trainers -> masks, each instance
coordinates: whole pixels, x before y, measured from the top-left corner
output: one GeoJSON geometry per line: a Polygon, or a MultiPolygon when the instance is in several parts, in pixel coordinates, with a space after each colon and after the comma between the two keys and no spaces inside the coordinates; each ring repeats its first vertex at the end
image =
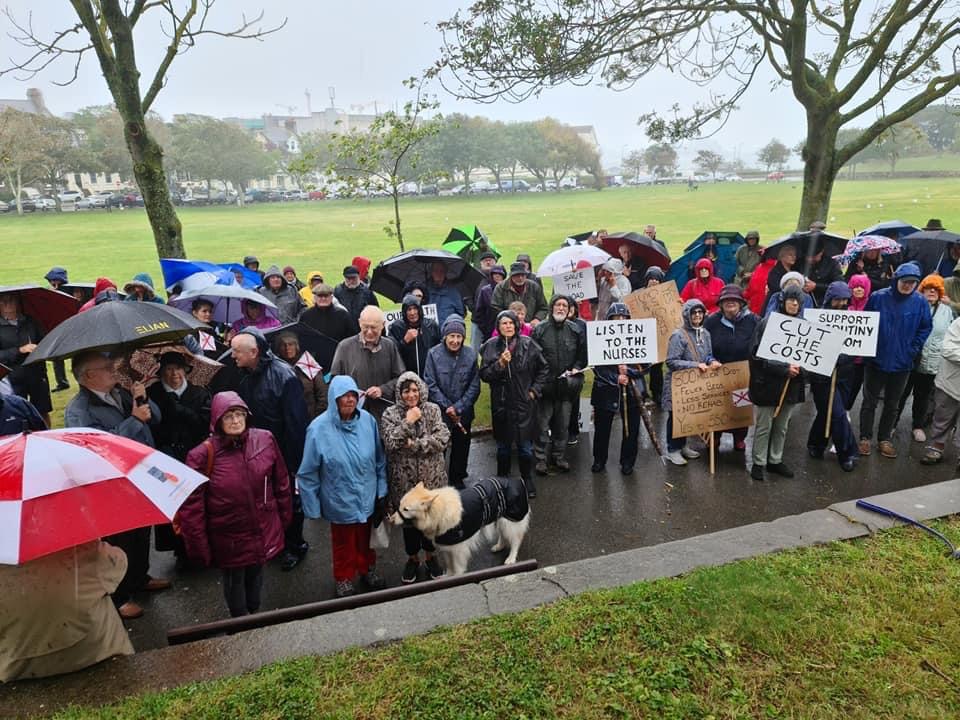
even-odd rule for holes
{"type": "Polygon", "coordinates": [[[754,463],[751,468],[750,473],[751,478],[757,481],[764,481],[765,479],[764,466],[754,463]]]}
{"type": "Polygon", "coordinates": [[[292,570],[298,566],[302,559],[302,556],[285,551],[282,557],[280,566],[282,571],[287,572],[292,570]]]}
{"type": "Polygon", "coordinates": [[[402,583],[409,584],[416,581],[420,564],[419,560],[409,558],[404,567],[401,578],[402,583]]]}
{"type": "Polygon", "coordinates": [[[578,444],[578,439],[579,441],[578,435],[572,435],[568,437],[567,445],[570,446],[574,446],[578,444]]]}
{"type": "Polygon", "coordinates": [[[768,464],[766,469],[770,472],[785,478],[794,478],[794,473],[787,465],[782,462],[774,464],[768,464]]]}
{"type": "Polygon", "coordinates": [[[371,567],[368,572],[362,575],[362,579],[369,588],[373,590],[379,590],[386,587],[386,580],[376,572],[375,568],[371,567]]]}
{"type": "Polygon", "coordinates": [[[941,462],[943,455],[943,450],[940,449],[933,446],[929,446],[925,448],[925,453],[920,462],[925,465],[933,465],[941,462]]]}
{"type": "Polygon", "coordinates": [[[342,598],[352,596],[356,593],[352,581],[348,580],[336,581],[335,593],[337,598],[342,598]]]}
{"type": "Polygon", "coordinates": [[[878,445],[881,455],[887,458],[896,458],[898,454],[896,448],[889,440],[880,441],[878,445]]]}
{"type": "Polygon", "coordinates": [[[845,460],[840,463],[841,469],[845,472],[852,472],[856,467],[857,460],[851,457],[845,460]]]}
{"type": "Polygon", "coordinates": [[[858,444],[858,451],[861,456],[868,456],[872,453],[871,442],[869,439],[861,439],[858,444]]]}
{"type": "Polygon", "coordinates": [[[702,455],[697,451],[685,445],[680,451],[683,457],[689,460],[698,458],[702,455]]]}
{"type": "Polygon", "coordinates": [[[434,579],[440,578],[446,573],[435,556],[431,556],[426,560],[425,565],[430,577],[434,579]]]}
{"type": "Polygon", "coordinates": [[[547,475],[549,471],[548,465],[545,460],[538,460],[535,466],[535,471],[539,474],[543,475],[547,475]]]}
{"type": "Polygon", "coordinates": [[[924,430],[921,428],[917,428],[912,431],[913,441],[920,443],[926,442],[926,436],[924,430]]]}
{"type": "Polygon", "coordinates": [[[687,461],[681,452],[682,451],[671,451],[666,454],[666,459],[671,463],[679,466],[686,465],[687,461]]]}
{"type": "Polygon", "coordinates": [[[556,469],[562,472],[568,472],[571,468],[570,464],[566,459],[562,458],[555,459],[554,465],[556,469]]]}

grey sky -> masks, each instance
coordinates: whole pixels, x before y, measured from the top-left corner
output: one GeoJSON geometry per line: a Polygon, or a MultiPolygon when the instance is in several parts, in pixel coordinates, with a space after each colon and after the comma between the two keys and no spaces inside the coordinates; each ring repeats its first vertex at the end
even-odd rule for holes
{"type": "MultiPolygon", "coordinates": [[[[310,90],[313,110],[329,106],[328,87],[336,88],[336,105],[350,112],[351,106],[363,105],[363,112],[372,112],[374,100],[381,107],[403,102],[408,96],[400,82],[429,65],[437,57],[440,38],[433,25],[466,3],[453,0],[359,0],[343,3],[296,0],[221,0],[214,10],[217,28],[233,25],[245,10],[250,17],[266,6],[266,24],[288,18],[287,27],[259,42],[208,37],[175,62],[153,108],[168,119],[173,113],[190,112],[218,116],[258,116],[263,113],[306,112],[305,90],[310,90]]],[[[668,108],[676,102],[689,107],[704,91],[662,71],[646,79],[627,92],[614,92],[601,87],[564,87],[546,91],[541,98],[520,104],[500,102],[489,106],[460,102],[440,93],[443,113],[456,111],[506,120],[528,120],[550,115],[570,124],[594,124],[607,166],[618,164],[624,150],[643,147],[649,143],[635,119],[651,107],[668,108]]],[[[756,150],[775,135],[791,147],[804,133],[803,114],[787,88],[770,89],[771,72],[757,78],[737,113],[720,133],[710,140],[687,144],[683,156],[702,146],[753,162],[756,150]]],[[[66,59],[33,80],[20,82],[9,76],[0,78],[0,97],[23,97],[27,86],[40,87],[52,112],[59,114],[88,105],[107,103],[111,101],[94,56],[85,59],[77,83],[59,88],[51,82],[69,77],[71,69],[66,59]]],[[[75,18],[64,0],[8,0],[6,5],[16,18],[24,21],[34,7],[34,25],[50,34],[72,24],[75,18]]],[[[148,14],[138,37],[138,62],[143,70],[153,69],[166,40],[148,14]]],[[[0,16],[2,57],[22,57],[23,50],[5,35],[12,29],[6,17],[0,16]]]]}

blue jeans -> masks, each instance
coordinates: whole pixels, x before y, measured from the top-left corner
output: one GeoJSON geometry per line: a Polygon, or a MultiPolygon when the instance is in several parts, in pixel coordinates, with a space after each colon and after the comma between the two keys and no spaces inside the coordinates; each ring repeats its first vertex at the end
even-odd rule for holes
{"type": "MultiPolygon", "coordinates": [[[[516,440],[517,452],[519,458],[532,458],[533,454],[533,445],[531,440],[516,440]]],[[[510,457],[511,451],[514,442],[505,442],[497,441],[497,457],[510,457]]]]}

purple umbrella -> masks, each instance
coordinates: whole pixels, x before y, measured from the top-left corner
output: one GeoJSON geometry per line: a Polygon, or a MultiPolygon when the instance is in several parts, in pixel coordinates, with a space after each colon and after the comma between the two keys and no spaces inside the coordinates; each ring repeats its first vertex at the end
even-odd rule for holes
{"type": "Polygon", "coordinates": [[[902,252],[902,248],[896,240],[882,235],[862,235],[848,241],[842,254],[835,255],[834,259],[843,264],[849,264],[864,252],[872,250],[879,250],[882,255],[894,255],[902,252]]]}

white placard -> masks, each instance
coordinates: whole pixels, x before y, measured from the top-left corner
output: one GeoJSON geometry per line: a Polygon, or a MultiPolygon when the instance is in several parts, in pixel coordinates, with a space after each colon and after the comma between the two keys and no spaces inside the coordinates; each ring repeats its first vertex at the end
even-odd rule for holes
{"type": "Polygon", "coordinates": [[[832,374],[838,357],[843,351],[843,338],[840,333],[829,328],[819,326],[799,317],[790,316],[778,313],[771,313],[768,317],[764,333],[756,353],[757,357],[769,360],[798,365],[804,369],[817,374],[828,376],[832,374]]]}
{"type": "Polygon", "coordinates": [[[848,356],[869,357],[876,357],[877,340],[879,329],[879,312],[873,311],[858,311],[823,309],[806,309],[804,313],[804,318],[817,325],[830,328],[839,331],[843,338],[843,353],[848,356]]]}
{"type": "Polygon", "coordinates": [[[587,352],[589,365],[603,365],[653,363],[657,362],[657,324],[655,318],[648,319],[595,321],[587,322],[587,352]]]}
{"type": "MultiPolygon", "coordinates": [[[[395,321],[402,321],[403,317],[403,313],[402,309],[384,310],[386,329],[395,321]]],[[[438,322],[437,304],[430,304],[420,306],[424,317],[429,318],[438,322]]]]}
{"type": "Polygon", "coordinates": [[[597,298],[596,279],[593,268],[589,267],[559,275],[553,276],[553,295],[566,295],[572,297],[575,302],[597,298]]]}

